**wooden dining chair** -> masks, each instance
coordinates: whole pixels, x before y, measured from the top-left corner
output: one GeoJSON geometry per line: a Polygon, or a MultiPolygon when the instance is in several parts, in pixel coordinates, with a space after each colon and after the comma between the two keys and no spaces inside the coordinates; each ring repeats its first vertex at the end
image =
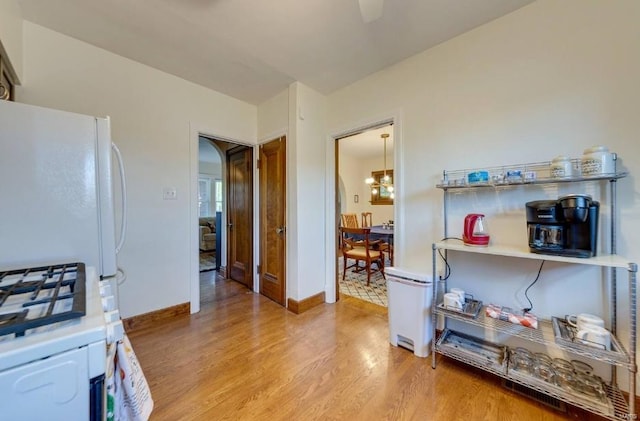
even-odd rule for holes
{"type": "Polygon", "coordinates": [[[361,215],[362,220],[361,227],[371,227],[372,225],[372,212],[362,212],[361,215]]]}
{"type": "Polygon", "coordinates": [[[355,272],[366,270],[367,274],[367,287],[370,283],[371,273],[380,272],[385,280],[386,278],[384,272],[384,252],[373,248],[370,239],[369,241],[370,228],[355,228],[341,227],[341,238],[343,261],[343,274],[342,279],[345,280],[346,272],[348,268],[356,267],[355,272]],[[355,260],[355,263],[349,266],[347,261],[350,259],[355,260]],[[377,269],[372,269],[373,262],[377,265],[377,269]],[[365,262],[363,267],[358,264],[361,261],[365,262]]]}
{"type": "Polygon", "coordinates": [[[394,265],[394,247],[392,243],[382,241],[378,246],[379,250],[387,253],[389,257],[391,267],[392,266],[394,265]]]}
{"type": "Polygon", "coordinates": [[[344,213],[341,215],[342,221],[342,227],[355,228],[359,228],[357,215],[354,213],[344,213]]]}

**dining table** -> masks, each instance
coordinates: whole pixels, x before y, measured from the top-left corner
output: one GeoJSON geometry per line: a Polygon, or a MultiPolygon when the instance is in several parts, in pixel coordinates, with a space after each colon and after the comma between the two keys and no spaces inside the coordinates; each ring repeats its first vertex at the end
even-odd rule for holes
{"type": "Polygon", "coordinates": [[[370,239],[378,239],[389,240],[389,242],[393,242],[394,229],[393,227],[389,227],[381,225],[375,225],[370,227],[370,239]]]}
{"type": "MultiPolygon", "coordinates": [[[[393,227],[388,227],[381,225],[376,225],[369,227],[364,227],[369,229],[369,241],[377,240],[381,240],[391,245],[393,245],[394,230],[393,227]]],[[[363,240],[363,236],[359,235],[353,235],[353,238],[359,240],[363,240]]]]}

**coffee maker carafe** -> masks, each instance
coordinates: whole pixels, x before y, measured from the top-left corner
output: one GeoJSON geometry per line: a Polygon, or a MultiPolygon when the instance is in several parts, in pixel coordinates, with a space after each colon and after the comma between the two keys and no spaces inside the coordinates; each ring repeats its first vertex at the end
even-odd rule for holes
{"type": "Polygon", "coordinates": [[[529,245],[530,251],[535,253],[587,258],[597,255],[598,222],[599,214],[599,203],[587,195],[574,194],[561,197],[557,200],[548,200],[534,201],[526,203],[526,209],[529,245]]]}

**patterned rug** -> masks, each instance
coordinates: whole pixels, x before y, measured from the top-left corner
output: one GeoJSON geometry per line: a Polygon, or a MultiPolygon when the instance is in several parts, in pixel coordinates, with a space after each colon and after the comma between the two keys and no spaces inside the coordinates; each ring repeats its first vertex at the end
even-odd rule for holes
{"type": "Polygon", "coordinates": [[[352,268],[347,269],[345,280],[342,280],[343,264],[342,258],[338,259],[339,271],[339,277],[340,293],[364,300],[384,307],[388,307],[387,290],[387,284],[381,273],[377,272],[371,274],[370,285],[366,286],[367,276],[366,271],[355,273],[352,268]]]}
{"type": "Polygon", "coordinates": [[[214,270],[216,266],[215,256],[215,252],[211,253],[201,253],[199,254],[200,260],[200,272],[209,271],[214,270]]]}

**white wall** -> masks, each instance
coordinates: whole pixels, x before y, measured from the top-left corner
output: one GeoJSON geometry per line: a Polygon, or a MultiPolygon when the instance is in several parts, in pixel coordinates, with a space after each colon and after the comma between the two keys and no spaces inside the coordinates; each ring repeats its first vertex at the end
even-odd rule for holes
{"type": "MultiPolygon", "coordinates": [[[[634,111],[640,102],[640,86],[637,82],[640,57],[637,53],[640,27],[633,22],[640,14],[640,1],[619,1],[614,3],[573,1],[558,2],[542,0],[360,81],[329,96],[329,127],[343,127],[389,109],[403,109],[403,169],[407,178],[401,198],[406,206],[408,248],[404,251],[408,265],[420,270],[430,270],[430,259],[424,259],[424,236],[434,240],[441,236],[441,191],[434,188],[442,170],[549,160],[560,153],[578,158],[586,147],[602,143],[619,153],[631,176],[620,182],[623,227],[637,226],[639,205],[633,178],[640,168],[637,137],[639,124],[634,111]]],[[[622,235],[619,252],[639,257],[638,239],[622,235]]]]}
{"type": "MultiPolygon", "coordinates": [[[[344,187],[344,202],[341,203],[342,213],[357,213],[360,222],[360,216],[362,212],[372,212],[372,225],[380,225],[384,222],[394,219],[394,209],[393,205],[371,205],[371,187],[365,183],[365,179],[371,176],[372,171],[378,171],[383,169],[382,157],[377,157],[365,159],[347,155],[341,153],[339,160],[339,173],[342,184],[344,187]],[[359,195],[358,204],[354,200],[354,195],[359,195]]],[[[388,163],[388,170],[392,169],[388,163]]],[[[393,157],[393,151],[389,154],[393,157]]]]}
{"type": "Polygon", "coordinates": [[[351,159],[343,154],[339,154],[339,168],[338,172],[340,179],[341,197],[341,213],[357,213],[358,215],[371,205],[367,202],[370,200],[369,187],[363,182],[370,172],[368,166],[364,169],[361,160],[351,159]],[[354,201],[354,195],[358,195],[359,199],[357,204],[354,201]]]}
{"type": "Polygon", "coordinates": [[[17,101],[93,115],[112,117],[112,138],[120,147],[126,164],[129,195],[127,241],[118,258],[129,278],[120,288],[121,316],[127,317],[190,301],[190,237],[197,227],[190,224],[190,159],[190,127],[206,127],[222,138],[239,140],[245,143],[255,143],[257,122],[256,107],[148,67],[28,22],[24,22],[24,86],[17,89],[17,101]],[[174,201],[162,201],[162,188],[166,186],[176,188],[178,199],[174,201]]]}
{"type": "Polygon", "coordinates": [[[23,51],[22,18],[20,8],[18,4],[15,0],[0,0],[0,42],[1,46],[5,51],[9,59],[19,81],[21,81],[23,76],[23,51]]]}
{"type": "Polygon", "coordinates": [[[261,141],[268,141],[287,133],[289,129],[289,89],[286,89],[258,106],[258,139],[261,141]]]}
{"type": "Polygon", "coordinates": [[[291,253],[288,257],[287,278],[288,289],[287,296],[296,300],[300,300],[325,291],[326,267],[321,263],[325,260],[326,252],[323,242],[327,228],[325,224],[325,180],[325,134],[326,98],[297,81],[289,87],[289,123],[288,162],[287,166],[288,178],[288,249],[291,253]]]}
{"type": "MultiPolygon", "coordinates": [[[[395,253],[408,269],[431,273],[431,243],[443,237],[442,192],[434,187],[444,169],[483,167],[513,163],[547,161],[560,154],[578,158],[588,146],[603,144],[619,154],[622,166],[630,175],[618,182],[619,216],[618,253],[636,262],[640,261],[640,196],[636,181],[640,171],[640,121],[637,117],[640,106],[640,24],[640,2],[633,0],[606,2],[591,0],[540,0],[532,4],[342,89],[328,97],[328,127],[336,132],[373,116],[399,109],[403,117],[402,146],[396,152],[405,158],[399,163],[404,177],[395,203],[402,202],[404,227],[396,227],[396,236],[404,237],[395,253]]],[[[528,200],[554,198],[568,190],[591,191],[589,186],[536,189],[514,189],[494,194],[471,193],[452,202],[451,234],[459,235],[464,215],[474,211],[487,212],[489,230],[495,243],[526,244],[524,204],[528,200]]],[[[449,286],[461,286],[480,295],[481,299],[521,308],[527,304],[522,291],[536,277],[537,263],[498,259],[469,259],[474,265],[465,264],[452,253],[455,264],[449,286]]],[[[607,310],[597,271],[573,267],[571,271],[547,264],[539,282],[530,290],[535,312],[543,316],[607,310]]],[[[626,316],[626,271],[619,271],[621,315],[626,316]]],[[[624,337],[628,325],[621,319],[620,333],[624,337]]],[[[602,218],[605,223],[611,219],[604,208],[602,218]]]]}

